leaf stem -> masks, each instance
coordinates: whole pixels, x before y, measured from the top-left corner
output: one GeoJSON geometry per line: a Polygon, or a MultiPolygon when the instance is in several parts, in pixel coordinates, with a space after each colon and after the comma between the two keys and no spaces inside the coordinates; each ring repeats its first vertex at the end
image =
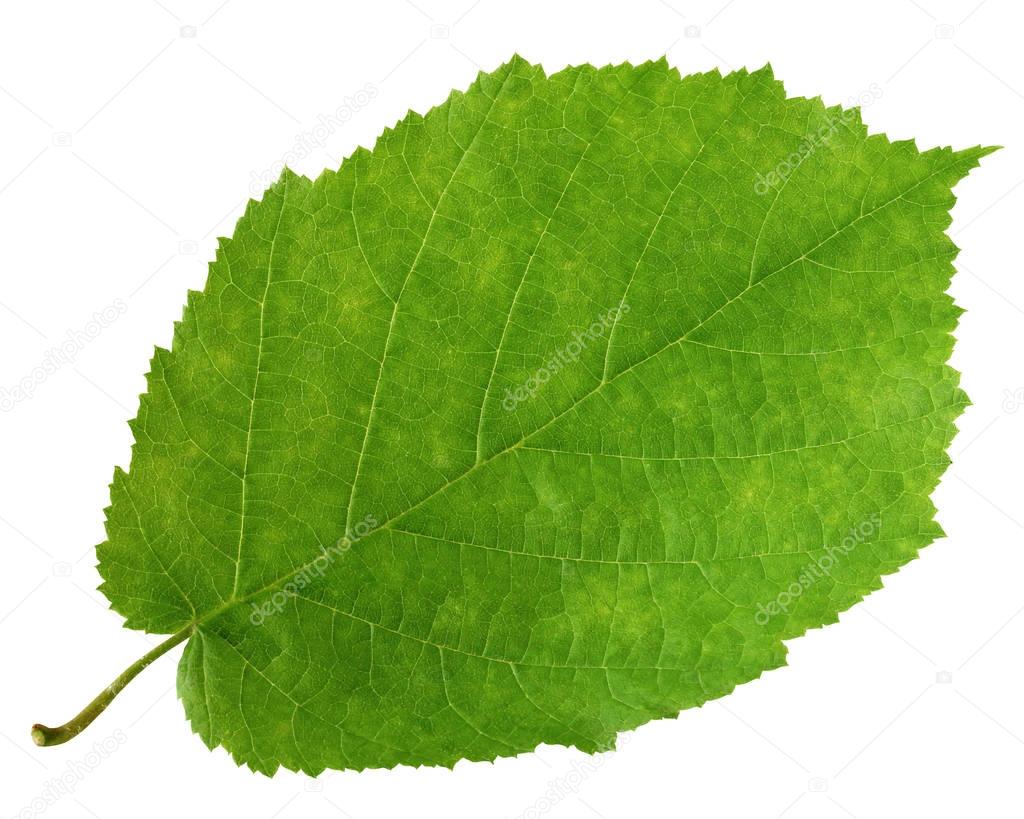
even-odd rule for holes
{"type": "Polygon", "coordinates": [[[191,623],[154,648],[126,669],[78,714],[63,725],[53,728],[40,724],[34,724],[31,731],[34,742],[40,746],[54,746],[68,741],[76,736],[93,722],[107,707],[123,688],[151,663],[185,640],[193,633],[195,625],[191,623]]]}

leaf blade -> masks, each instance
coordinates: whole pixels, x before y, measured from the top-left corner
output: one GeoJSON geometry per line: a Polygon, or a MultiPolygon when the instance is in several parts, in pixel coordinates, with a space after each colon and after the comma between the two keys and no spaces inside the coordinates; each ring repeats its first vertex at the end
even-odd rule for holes
{"type": "Polygon", "coordinates": [[[519,753],[545,742],[596,750],[613,744],[617,732],[704,702],[785,662],[784,640],[831,621],[939,534],[930,500],[964,398],[948,360],[958,310],[945,293],[956,249],[944,234],[954,185],[988,150],[928,151],[868,134],[857,118],[812,100],[789,100],[768,70],[680,77],[664,63],[569,69],[551,76],[517,58],[423,117],[414,115],[314,183],[287,172],[221,246],[203,294],[191,294],[171,352],[157,351],[137,421],[131,472],[115,474],[106,543],[98,549],[105,593],[131,626],[167,632],[197,623],[179,667],[179,691],[196,733],[257,770],[440,764],[519,753]],[[764,197],[755,181],[817,133],[819,142],[764,197]],[[801,577],[867,521],[870,531],[804,589],[801,577]],[[506,398],[542,367],[555,372],[509,410],[506,398]],[[795,582],[802,588],[782,614],[757,618],[795,582]],[[368,534],[351,544],[353,528],[368,520],[368,534]]]}

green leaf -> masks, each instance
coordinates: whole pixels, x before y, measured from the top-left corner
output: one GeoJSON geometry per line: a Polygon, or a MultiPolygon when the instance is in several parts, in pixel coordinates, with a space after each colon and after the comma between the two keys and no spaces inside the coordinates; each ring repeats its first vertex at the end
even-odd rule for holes
{"type": "Polygon", "coordinates": [[[638,66],[572,67],[553,75],[517,57],[423,116],[415,113],[315,182],[286,172],[221,243],[204,292],[191,293],[171,350],[157,350],[136,421],[132,466],[114,476],[107,542],[98,548],[104,592],[129,627],[186,639],[177,688],[194,731],[257,771],[342,769],[494,759],[553,743],[594,751],[613,745],[617,733],[713,699],[785,662],[785,640],[831,622],[941,534],[929,496],[949,461],[945,452],[966,399],[948,362],[959,310],[946,293],[956,249],[946,235],[954,185],[992,148],[928,150],[867,133],[858,112],[786,95],[769,70],[681,77],[662,60],[638,66]]]}

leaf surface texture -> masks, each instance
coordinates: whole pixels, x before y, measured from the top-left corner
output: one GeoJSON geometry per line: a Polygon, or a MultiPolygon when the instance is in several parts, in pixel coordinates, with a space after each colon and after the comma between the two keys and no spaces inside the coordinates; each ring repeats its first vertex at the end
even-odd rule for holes
{"type": "Polygon", "coordinates": [[[315,182],[286,171],[222,241],[203,293],[191,293],[170,350],[157,350],[137,419],[131,467],[114,475],[107,541],[98,548],[104,593],[132,627],[165,634],[196,624],[179,666],[178,691],[195,732],[256,770],[324,770],[493,759],[554,742],[593,751],[613,744],[616,733],[726,694],[785,661],[785,640],[832,621],[940,534],[931,501],[965,398],[948,364],[959,310],[946,293],[956,249],[945,235],[955,185],[989,149],[930,149],[867,134],[858,113],[787,95],[768,70],[682,77],[665,63],[564,69],[553,76],[517,57],[423,116],[413,114],[315,182]],[[803,588],[800,578],[829,553],[835,564],[803,588]]]}

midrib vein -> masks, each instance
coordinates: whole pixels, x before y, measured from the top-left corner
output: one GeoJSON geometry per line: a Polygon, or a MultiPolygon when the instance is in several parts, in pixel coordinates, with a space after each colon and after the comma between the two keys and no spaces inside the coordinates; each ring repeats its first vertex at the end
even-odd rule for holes
{"type": "MultiPolygon", "coordinates": [[[[524,448],[526,443],[556,423],[597,392],[668,349],[684,341],[752,289],[807,257],[854,225],[898,201],[931,179],[950,168],[950,164],[944,164],[891,198],[837,227],[827,236],[799,255],[766,274],[756,282],[743,288],[705,318],[698,322],[677,338],[666,343],[606,380],[600,382],[546,422],[507,447],[480,461],[413,504],[372,529],[359,539],[364,540],[398,522],[456,484],[481,470],[493,461],[513,451],[524,448]]],[[[215,618],[232,606],[244,603],[272,589],[313,565],[315,559],[292,569],[264,586],[241,597],[232,599],[194,622],[196,627],[215,618]]],[[[504,80],[488,112],[488,116],[505,84],[504,80]]]]}

